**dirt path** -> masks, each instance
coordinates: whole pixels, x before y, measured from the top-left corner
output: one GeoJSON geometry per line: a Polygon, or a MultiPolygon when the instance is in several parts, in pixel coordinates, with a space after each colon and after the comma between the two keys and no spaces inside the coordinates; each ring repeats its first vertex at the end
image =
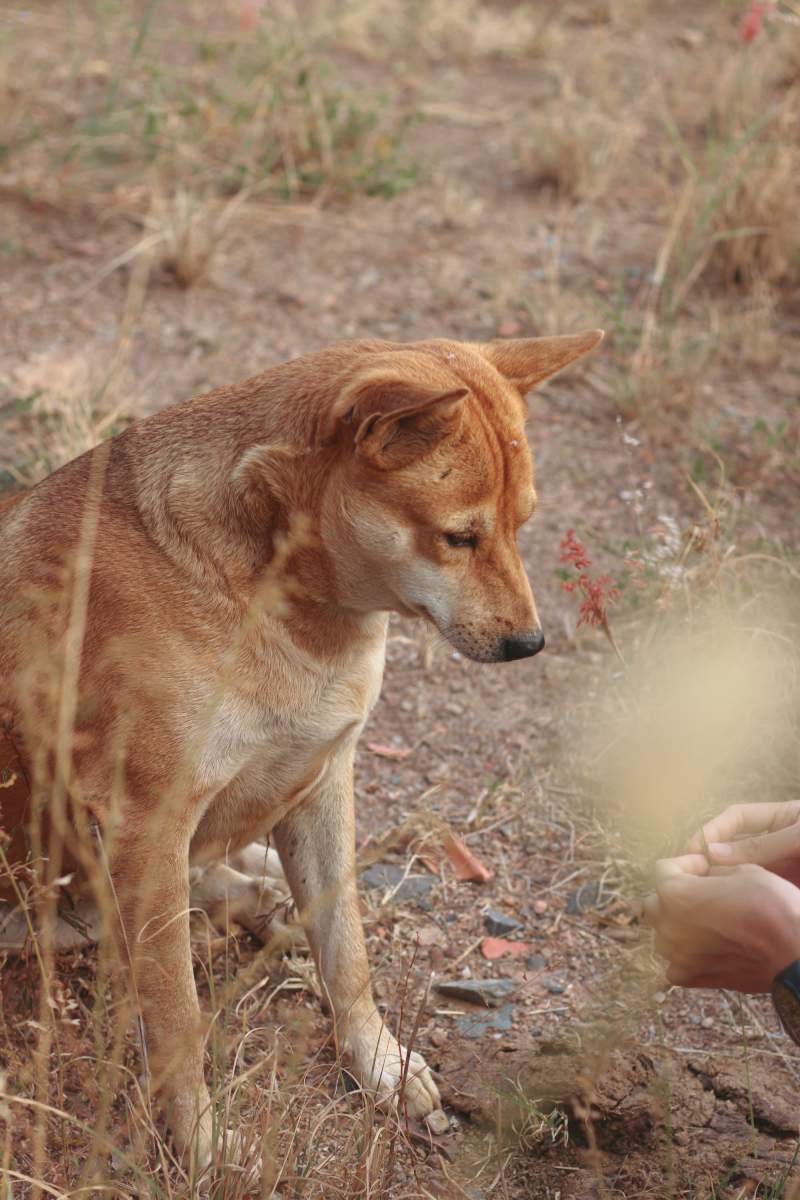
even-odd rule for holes
{"type": "MultiPolygon", "coordinates": [[[[384,904],[385,888],[365,886],[365,920],[379,997],[393,1022],[408,1022],[428,980],[501,978],[509,997],[495,1008],[478,1010],[431,990],[422,1012],[417,1040],[439,1072],[457,1127],[440,1153],[421,1154],[414,1183],[406,1157],[389,1194],[510,1198],[777,1197],[788,1175],[797,1138],[797,1052],[779,1031],[769,1004],[707,993],[646,996],[648,975],[630,876],[569,772],[563,736],[578,705],[604,684],[610,656],[599,634],[575,636],[576,603],[559,582],[559,542],[569,527],[580,529],[600,568],[618,575],[628,547],[655,546],[703,517],[684,472],[706,482],[720,447],[732,476],[738,545],[798,550],[796,451],[767,443],[754,429],[759,419],[771,430],[786,414],[793,437],[800,352],[795,295],[784,298],[781,359],[766,370],[719,353],[681,399],[633,411],[625,398],[630,356],[622,325],[629,307],[641,311],[663,231],[660,214],[640,203],[633,221],[624,179],[599,218],[601,200],[562,206],[550,191],[524,189],[511,159],[511,126],[553,89],[552,76],[517,65],[485,63],[425,82],[431,112],[413,138],[424,169],[419,186],[391,200],[356,198],[346,207],[250,205],[229,227],[207,280],[185,291],[155,265],[108,398],[133,417],[339,338],[373,334],[403,340],[439,335],[474,340],[607,323],[611,334],[606,350],[532,399],[530,424],[542,509],[521,539],[547,636],[547,653],[521,665],[478,666],[427,639],[409,622],[393,622],[383,696],[364,737],[357,767],[359,842],[366,861],[392,830],[428,828],[431,815],[446,822],[494,873],[485,885],[457,883],[448,867],[434,876],[416,858],[405,890],[384,904]],[[488,961],[481,952],[486,908],[517,918],[524,955],[488,961]]],[[[0,471],[26,470],[31,397],[38,392],[75,396],[96,388],[113,359],[137,279],[126,254],[142,232],[126,215],[73,201],[62,208],[1,194],[0,471]]],[[[332,1059],[314,999],[300,990],[264,1019],[266,1029],[287,1018],[312,1021],[304,1052],[330,1086],[332,1059]]],[[[5,1018],[18,1047],[27,1045],[24,979],[6,973],[5,1018]]],[[[651,55],[664,30],[634,30],[626,53],[651,55]]],[[[412,861],[407,835],[376,856],[402,870],[412,861]]],[[[592,25],[571,31],[579,56],[591,53],[592,25]]],[[[255,946],[240,936],[234,954],[247,967],[255,946]]],[[[707,313],[695,309],[688,324],[704,335],[707,313]]],[[[90,989],[91,954],[77,964],[90,989]]],[[[71,1175],[62,1165],[53,1169],[59,1186],[71,1175]]]]}

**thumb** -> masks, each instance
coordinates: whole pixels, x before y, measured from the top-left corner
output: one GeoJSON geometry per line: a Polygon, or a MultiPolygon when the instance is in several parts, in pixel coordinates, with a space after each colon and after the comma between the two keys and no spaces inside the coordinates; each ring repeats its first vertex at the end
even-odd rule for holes
{"type": "Polygon", "coordinates": [[[800,860],[800,823],[796,823],[786,828],[770,833],[747,837],[730,842],[713,842],[708,846],[709,854],[714,864],[727,866],[739,864],[753,863],[767,867],[784,859],[796,857],[800,860]]]}

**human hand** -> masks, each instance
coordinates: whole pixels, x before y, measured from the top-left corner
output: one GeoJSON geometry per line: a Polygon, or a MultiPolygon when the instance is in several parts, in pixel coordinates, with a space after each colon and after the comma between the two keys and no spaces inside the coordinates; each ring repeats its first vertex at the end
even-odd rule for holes
{"type": "Polygon", "coordinates": [[[710,867],[703,855],[691,854],[657,863],[655,892],[645,900],[645,916],[656,932],[655,951],[668,960],[667,979],[671,984],[694,988],[724,988],[753,994],[770,991],[775,974],[800,956],[800,889],[759,865],[748,864],[725,868],[710,867]]]}
{"type": "Polygon", "coordinates": [[[765,867],[800,887],[800,800],[781,803],[758,803],[733,805],[705,825],[688,843],[687,850],[694,855],[707,850],[713,865],[730,866],[737,864],[754,863],[765,867]]]}

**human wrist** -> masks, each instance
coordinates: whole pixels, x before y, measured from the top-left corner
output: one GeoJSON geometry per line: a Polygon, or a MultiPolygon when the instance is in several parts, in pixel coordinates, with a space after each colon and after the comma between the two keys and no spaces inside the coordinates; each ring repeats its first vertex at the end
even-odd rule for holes
{"type": "Polygon", "coordinates": [[[800,890],[792,901],[777,908],[774,914],[774,925],[773,934],[769,942],[769,969],[773,978],[793,962],[800,959],[800,890]]]}

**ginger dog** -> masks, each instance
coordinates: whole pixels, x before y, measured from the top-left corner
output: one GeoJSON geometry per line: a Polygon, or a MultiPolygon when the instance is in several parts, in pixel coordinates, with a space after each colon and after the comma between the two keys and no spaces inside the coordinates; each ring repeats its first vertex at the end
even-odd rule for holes
{"type": "MultiPolygon", "coordinates": [[[[439,340],[407,345],[373,341],[343,343],[159,412],[72,462],[0,510],[0,781],[0,813],[17,861],[39,849],[44,883],[89,868],[101,852],[113,887],[116,937],[130,968],[145,1028],[150,1076],[180,1152],[194,1147],[203,1163],[211,1156],[210,1100],[204,1079],[204,1040],[190,952],[189,905],[234,898],[243,907],[245,923],[263,933],[280,880],[274,850],[267,855],[262,840],[272,837],[331,1006],[339,1050],[361,1086],[389,1099],[401,1087],[406,1052],[386,1028],[373,1001],[357,897],[352,772],[356,742],[381,688],[388,613],[422,617],[468,658],[489,664],[535,655],[545,643],[515,536],[535,508],[532,461],[525,433],[523,394],[593,348],[603,335],[598,333],[473,345],[439,340]],[[33,813],[40,817],[37,839],[29,833],[33,813]]],[[[408,1113],[423,1119],[440,1109],[438,1090],[422,1057],[412,1052],[403,1089],[408,1113]]],[[[12,888],[0,912],[6,945],[15,935],[12,888]]],[[[80,935],[61,923],[51,930],[59,945],[80,935]]],[[[82,902],[87,934],[98,933],[87,899],[82,902]]]]}

